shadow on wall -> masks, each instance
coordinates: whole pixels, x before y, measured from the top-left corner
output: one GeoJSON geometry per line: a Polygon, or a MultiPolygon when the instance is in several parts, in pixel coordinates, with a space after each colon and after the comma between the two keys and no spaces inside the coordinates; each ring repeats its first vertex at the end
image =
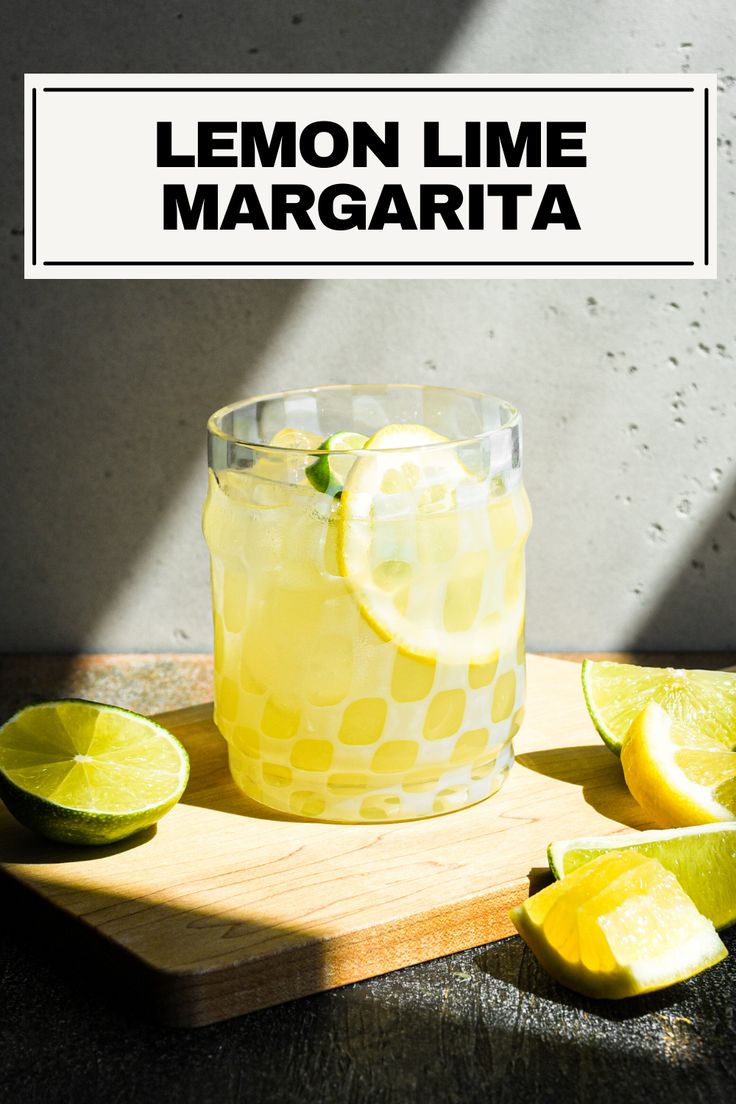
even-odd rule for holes
{"type": "MultiPolygon", "coordinates": [[[[25,0],[22,17],[15,18],[4,33],[5,71],[17,77],[24,72],[202,72],[206,73],[291,72],[433,72],[441,58],[479,0],[353,0],[307,0],[214,0],[205,6],[198,0],[134,0],[124,5],[91,5],[85,0],[68,0],[62,7],[43,0],[25,0]]],[[[483,0],[486,10],[495,6],[495,0],[483,0]]]]}
{"type": "Polygon", "coordinates": [[[736,650],[736,587],[733,582],[733,567],[736,562],[736,481],[729,491],[725,489],[718,496],[719,506],[702,538],[691,546],[664,589],[644,616],[630,646],[633,651],[658,650],[677,640],[679,651],[707,651],[712,648],[711,625],[731,625],[730,640],[726,641],[725,650],[736,650]]]}
{"type": "MultiPolygon", "coordinates": [[[[15,369],[6,374],[0,408],[7,418],[0,509],[13,523],[4,546],[5,561],[14,568],[1,574],[0,603],[5,615],[6,647],[15,650],[73,651],[84,648],[96,624],[131,578],[133,567],[183,482],[198,470],[204,475],[204,427],[207,415],[222,404],[257,390],[259,366],[274,335],[284,328],[302,290],[302,282],[82,281],[24,283],[21,278],[21,163],[0,184],[10,216],[12,251],[4,303],[14,331],[6,359],[15,369]]],[[[473,0],[393,0],[309,3],[308,10],[282,0],[248,4],[233,0],[204,5],[188,0],[175,4],[125,5],[103,11],[76,0],[57,10],[41,0],[30,0],[4,42],[8,73],[5,148],[20,151],[22,73],[38,71],[289,72],[432,71],[473,5],[473,0]]]]}
{"type": "MultiPolygon", "coordinates": [[[[0,595],[8,638],[17,642],[13,650],[32,650],[36,641],[45,641],[48,651],[84,650],[85,642],[119,590],[130,584],[136,563],[186,480],[198,471],[205,477],[205,421],[212,409],[246,392],[273,333],[281,328],[300,288],[300,284],[224,282],[212,290],[199,282],[64,282],[26,283],[16,307],[20,321],[20,355],[25,359],[22,388],[15,384],[2,402],[11,429],[7,429],[1,509],[13,521],[3,547],[12,571],[3,573],[0,595]]],[[[197,517],[186,520],[196,530],[197,517]]]]}

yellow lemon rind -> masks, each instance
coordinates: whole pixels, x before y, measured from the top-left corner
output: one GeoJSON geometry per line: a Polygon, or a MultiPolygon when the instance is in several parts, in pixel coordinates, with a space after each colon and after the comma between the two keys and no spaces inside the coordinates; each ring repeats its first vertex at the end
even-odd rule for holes
{"type": "MultiPolygon", "coordinates": [[[[709,823],[735,821],[736,815],[713,797],[711,789],[690,779],[675,761],[676,746],[672,740],[673,721],[667,712],[655,702],[650,702],[634,720],[623,743],[621,758],[624,775],[629,790],[647,814],[663,828],[683,827],[709,823]]],[[[714,739],[713,750],[722,753],[727,750],[714,739]]],[[[734,752],[734,775],[736,778],[736,752],[734,752]]]]}
{"type": "Polygon", "coordinates": [[[546,971],[556,980],[568,988],[590,998],[618,1000],[659,990],[690,978],[723,960],[727,955],[727,949],[715,931],[701,933],[662,954],[631,966],[620,966],[610,972],[602,973],[591,970],[580,963],[572,965],[540,935],[538,928],[530,921],[522,906],[518,906],[510,914],[515,927],[546,971]]]}

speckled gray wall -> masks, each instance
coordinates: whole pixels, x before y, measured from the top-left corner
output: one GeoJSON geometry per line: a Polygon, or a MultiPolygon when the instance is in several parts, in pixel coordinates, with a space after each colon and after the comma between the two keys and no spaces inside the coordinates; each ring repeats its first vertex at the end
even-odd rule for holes
{"type": "Polygon", "coordinates": [[[736,319],[734,285],[736,186],[732,144],[736,136],[736,16],[732,0],[345,0],[170,0],[128,0],[127,4],[25,0],[2,39],[3,118],[7,127],[2,190],[5,359],[1,370],[3,570],[0,576],[0,648],[7,650],[208,650],[210,638],[207,562],[198,522],[204,487],[204,420],[212,408],[247,393],[316,382],[370,379],[457,383],[500,393],[520,404],[526,419],[526,472],[536,520],[529,548],[529,640],[537,649],[736,648],[736,319]],[[22,282],[21,73],[31,71],[248,71],[631,72],[716,71],[719,76],[719,278],[717,282],[530,281],[120,282],[22,282]]]}

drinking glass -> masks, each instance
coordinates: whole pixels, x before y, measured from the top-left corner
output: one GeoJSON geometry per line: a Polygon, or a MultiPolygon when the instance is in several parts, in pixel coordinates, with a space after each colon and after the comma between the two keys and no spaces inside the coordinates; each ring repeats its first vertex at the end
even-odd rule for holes
{"type": "Polygon", "coordinates": [[[215,722],[227,742],[231,775],[247,796],[272,809],[303,817],[345,822],[397,821],[446,813],[483,800],[500,788],[513,761],[512,740],[523,718],[525,671],[524,617],[525,601],[524,549],[532,518],[522,479],[520,415],[509,403],[483,394],[447,388],[406,385],[336,385],[280,393],[237,402],[214,413],[208,423],[209,487],[202,524],[210,552],[215,646],[215,722]]]}

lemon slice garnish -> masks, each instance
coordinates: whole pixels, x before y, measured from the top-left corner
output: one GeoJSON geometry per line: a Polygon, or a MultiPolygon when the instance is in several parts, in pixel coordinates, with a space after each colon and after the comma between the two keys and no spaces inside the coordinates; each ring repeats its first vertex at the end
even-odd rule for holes
{"type": "Polygon", "coordinates": [[[490,483],[475,476],[458,460],[457,448],[444,437],[422,425],[395,424],[386,426],[371,437],[353,463],[345,481],[338,518],[337,555],[339,568],[356,598],[362,614],[381,638],[395,643],[404,653],[452,664],[482,663],[515,646],[523,625],[523,544],[529,525],[528,501],[522,491],[493,498],[490,483]],[[502,533],[501,552],[494,542],[494,530],[502,533]]]}

